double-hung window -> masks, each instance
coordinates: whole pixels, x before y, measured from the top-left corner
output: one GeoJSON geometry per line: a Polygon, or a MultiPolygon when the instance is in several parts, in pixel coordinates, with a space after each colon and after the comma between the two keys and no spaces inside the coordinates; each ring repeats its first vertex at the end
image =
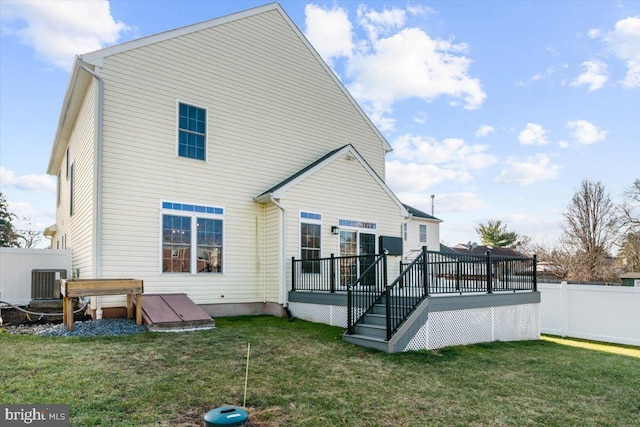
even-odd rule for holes
{"type": "Polygon", "coordinates": [[[222,272],[224,209],[216,207],[168,202],[162,202],[162,273],[189,273],[193,274],[222,272]]]}
{"type": "Polygon", "coordinates": [[[206,109],[183,103],[178,103],[178,156],[200,160],[206,160],[206,109]]]}
{"type": "Polygon", "coordinates": [[[427,241],[427,225],[423,224],[420,224],[419,227],[419,239],[420,243],[426,243],[427,241]]]}
{"type": "Polygon", "coordinates": [[[321,214],[306,212],[300,212],[300,248],[302,264],[302,273],[320,273],[320,264],[317,260],[321,258],[321,214]]]}

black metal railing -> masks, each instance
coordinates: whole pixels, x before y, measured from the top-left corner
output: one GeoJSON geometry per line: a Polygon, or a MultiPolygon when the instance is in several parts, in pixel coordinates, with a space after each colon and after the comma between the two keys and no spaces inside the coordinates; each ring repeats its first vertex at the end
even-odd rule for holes
{"type": "Polygon", "coordinates": [[[327,292],[346,291],[348,285],[353,283],[362,276],[360,282],[366,285],[370,285],[376,282],[374,271],[368,271],[366,275],[364,274],[375,261],[379,255],[339,256],[337,257],[332,254],[327,258],[322,258],[302,260],[291,258],[292,268],[291,290],[296,291],[323,291],[327,292]]]}
{"type": "Polygon", "coordinates": [[[411,263],[400,263],[400,275],[388,286],[387,254],[337,257],[332,254],[329,258],[298,260],[292,257],[292,290],[337,292],[347,291],[348,334],[353,334],[355,325],[377,303],[386,303],[387,339],[391,337],[425,297],[436,294],[491,293],[499,291],[537,291],[536,256],[527,258],[492,256],[490,251],[483,255],[426,251],[424,246],[421,254],[411,263]]]}
{"type": "Polygon", "coordinates": [[[429,266],[425,264],[425,249],[413,262],[407,264],[401,264],[401,271],[399,276],[391,284],[387,286],[385,291],[386,309],[386,332],[387,340],[389,340],[399,327],[415,309],[428,295],[429,285],[427,281],[428,275],[423,273],[428,270],[429,266]]]}
{"type": "Polygon", "coordinates": [[[535,255],[531,258],[507,257],[494,257],[489,251],[484,255],[459,254],[428,251],[423,247],[422,253],[411,263],[400,263],[400,276],[387,287],[385,294],[386,298],[387,341],[397,331],[400,326],[416,308],[420,302],[430,295],[437,294],[467,293],[474,292],[492,293],[498,291],[537,290],[536,266],[537,260],[535,255]]]}
{"type": "MultiPolygon", "coordinates": [[[[427,294],[467,293],[476,292],[491,293],[499,291],[537,290],[536,269],[537,260],[535,255],[531,258],[493,256],[490,251],[483,255],[423,251],[424,262],[418,268],[426,269],[428,273],[424,278],[428,286],[427,294]]],[[[400,263],[401,271],[411,264],[400,263]]]]}
{"type": "Polygon", "coordinates": [[[384,294],[387,283],[387,255],[383,253],[372,258],[368,266],[355,281],[347,286],[347,311],[348,323],[347,334],[353,334],[355,326],[362,317],[377,303],[381,300],[384,294]]]}

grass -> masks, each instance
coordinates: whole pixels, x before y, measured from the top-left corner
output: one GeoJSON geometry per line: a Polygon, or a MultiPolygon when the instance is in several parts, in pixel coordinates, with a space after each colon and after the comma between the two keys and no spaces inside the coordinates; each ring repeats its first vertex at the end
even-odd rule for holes
{"type": "Polygon", "coordinates": [[[247,344],[252,343],[247,404],[252,426],[512,426],[540,425],[545,426],[640,426],[640,358],[568,346],[545,340],[509,343],[495,343],[389,355],[353,346],[341,340],[342,329],[312,323],[268,317],[218,318],[216,330],[182,333],[147,333],[125,337],[81,338],[51,338],[0,334],[0,403],[69,403],[72,426],[201,426],[203,414],[218,405],[242,405],[247,344]]]}

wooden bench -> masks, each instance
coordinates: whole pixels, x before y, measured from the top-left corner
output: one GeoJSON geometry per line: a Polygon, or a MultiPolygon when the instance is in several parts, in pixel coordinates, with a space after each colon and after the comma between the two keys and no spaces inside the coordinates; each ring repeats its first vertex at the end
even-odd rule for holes
{"type": "Polygon", "coordinates": [[[73,307],[72,298],[76,297],[91,296],[120,295],[126,294],[127,298],[126,307],[128,319],[133,319],[133,296],[135,295],[136,303],[135,312],[136,324],[142,325],[142,303],[143,281],[134,279],[105,279],[69,280],[61,279],[61,291],[63,298],[63,322],[70,332],[73,330],[73,307]]]}

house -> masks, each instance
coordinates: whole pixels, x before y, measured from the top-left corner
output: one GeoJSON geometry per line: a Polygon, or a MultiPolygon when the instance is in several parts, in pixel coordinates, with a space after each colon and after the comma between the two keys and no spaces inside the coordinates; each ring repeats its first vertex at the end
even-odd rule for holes
{"type": "Polygon", "coordinates": [[[483,255],[490,251],[493,256],[503,257],[526,258],[522,253],[514,249],[505,247],[495,247],[483,245],[478,245],[474,243],[467,244],[457,244],[452,248],[455,252],[474,255],[483,255]]]}
{"type": "Polygon", "coordinates": [[[408,220],[403,225],[403,256],[404,262],[409,262],[416,258],[420,253],[424,245],[429,251],[440,251],[439,224],[442,220],[406,204],[404,204],[410,216],[408,220]]]}
{"type": "MultiPolygon", "coordinates": [[[[62,107],[47,172],[57,178],[56,224],[45,230],[54,248],[71,249],[74,278],[134,278],[144,280],[144,293],[184,293],[212,316],[239,314],[291,314],[302,319],[347,326],[346,340],[392,352],[490,340],[534,339],[539,336],[535,274],[524,277],[516,295],[510,286],[496,287],[491,276],[471,287],[461,286],[457,277],[438,277],[435,266],[464,264],[454,255],[423,250],[409,265],[403,265],[403,242],[408,250],[421,246],[438,251],[438,219],[402,204],[385,183],[385,156],[392,148],[280,6],[274,3],[80,55],[74,63],[62,107]]],[[[93,297],[91,306],[97,318],[105,311],[120,310],[125,301],[119,297],[93,297]]]]}
{"type": "MultiPolygon", "coordinates": [[[[306,259],[334,255],[357,255],[380,252],[379,237],[400,238],[402,224],[410,214],[385,183],[385,156],[392,148],[280,6],[275,3],[80,55],[73,64],[47,171],[58,179],[56,224],[46,229],[54,248],[72,248],[73,275],[80,278],[134,277],[144,280],[146,293],[183,292],[212,314],[237,313],[279,313],[287,301],[288,270],[291,257],[306,259]]],[[[93,302],[96,309],[123,305],[117,297],[93,302]]]]}

